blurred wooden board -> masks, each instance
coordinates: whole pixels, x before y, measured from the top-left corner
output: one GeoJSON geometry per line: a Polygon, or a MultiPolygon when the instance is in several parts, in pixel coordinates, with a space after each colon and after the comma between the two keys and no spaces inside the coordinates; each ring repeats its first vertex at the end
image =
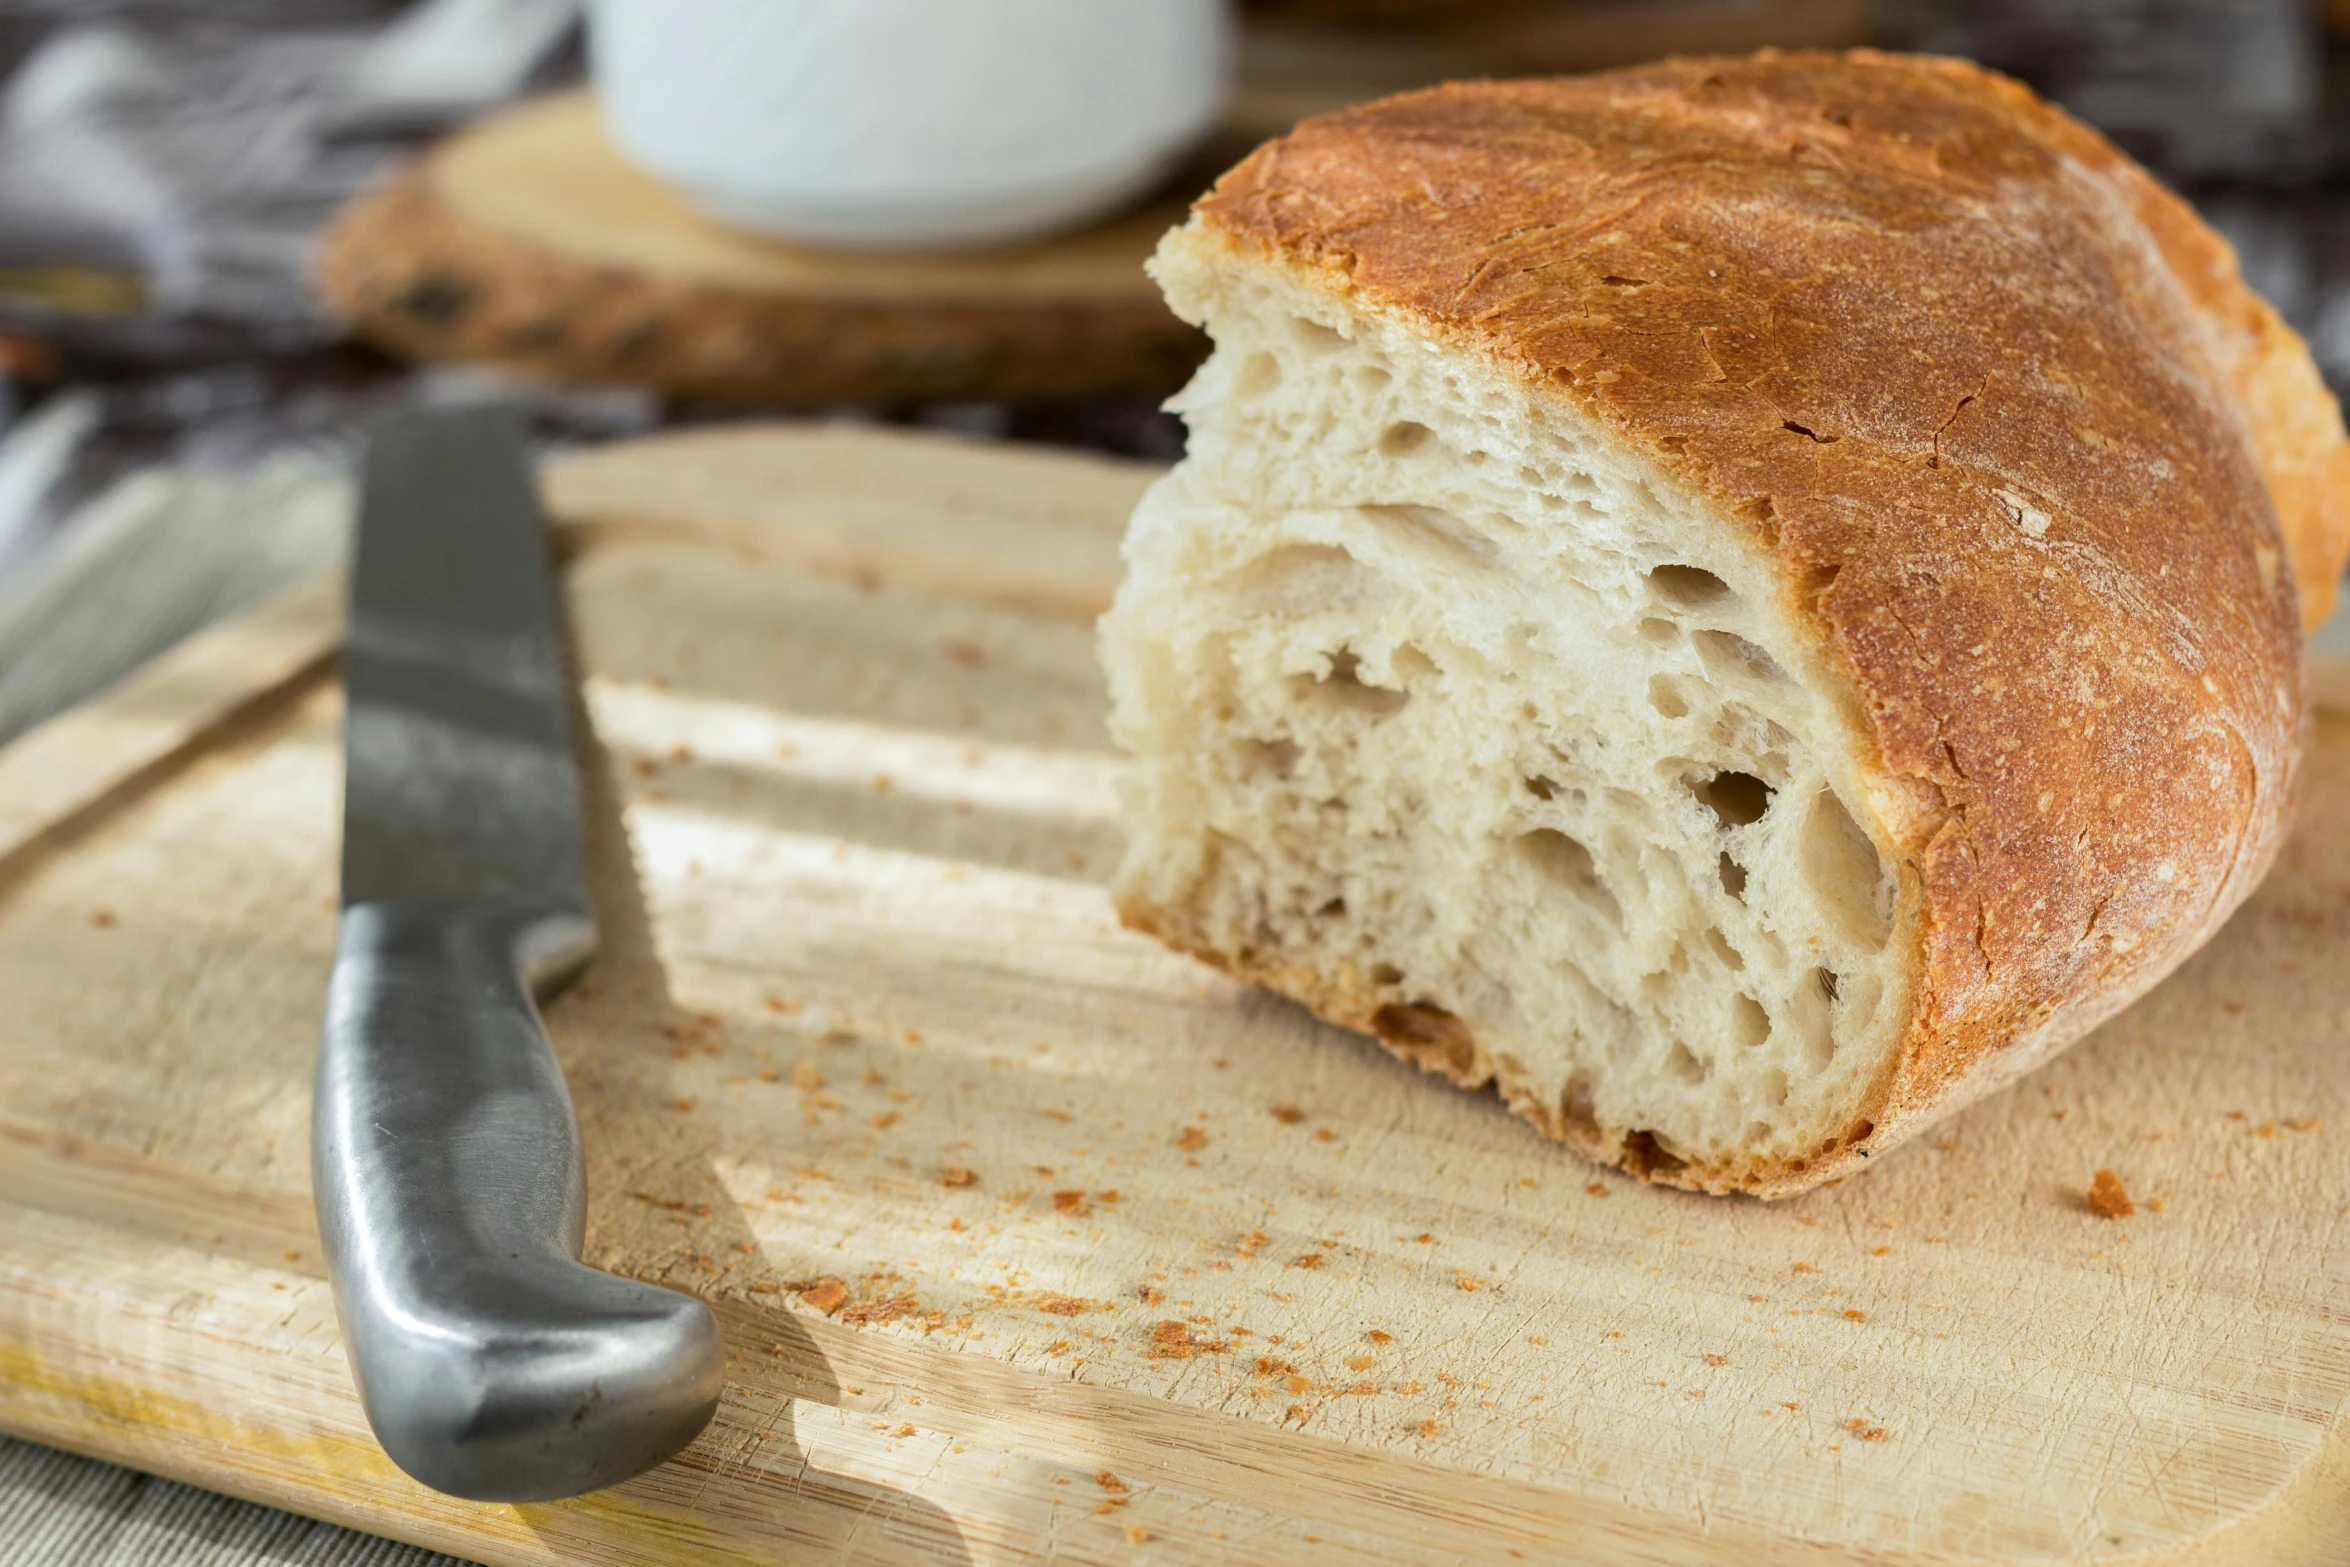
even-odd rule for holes
{"type": "Polygon", "coordinates": [[[729,1390],[714,1425],[679,1459],[622,1487],[559,1505],[484,1507],[421,1491],[386,1463],[359,1418],[315,1246],[307,1177],[308,1076],[331,944],[339,773],[332,589],[312,589],[188,645],[116,692],[0,752],[0,1429],[494,1563],[1238,1563],[2340,1563],[2350,1551],[2350,995],[2350,719],[2320,719],[2298,840],[2249,906],[2179,976],[2047,1069],[1845,1186],[1776,1206],[1655,1191],[1591,1170],[1502,1111],[1116,928],[1102,886],[1119,847],[1089,618],[1113,588],[1120,526],[1147,468],[873,432],[752,429],[664,437],[570,458],[550,470],[583,683],[599,962],[549,1014],[590,1150],[590,1259],[712,1300],[730,1339],[729,1390]],[[2089,1214],[2080,1195],[2097,1167],[2117,1169],[2142,1206],[2125,1222],[2089,1214]]]}
{"type": "Polygon", "coordinates": [[[935,255],[860,254],[805,248],[734,231],[700,215],[614,151],[584,90],[529,102],[470,127],[340,214],[323,237],[317,278],[327,303],[363,336],[416,358],[488,361],[556,382],[642,385],[674,396],[798,404],[1040,398],[1119,393],[1158,396],[1175,390],[1204,353],[1204,339],[1170,313],[1141,267],[1162,233],[1182,218],[1190,187],[1090,229],[1022,247],[935,255]]]}

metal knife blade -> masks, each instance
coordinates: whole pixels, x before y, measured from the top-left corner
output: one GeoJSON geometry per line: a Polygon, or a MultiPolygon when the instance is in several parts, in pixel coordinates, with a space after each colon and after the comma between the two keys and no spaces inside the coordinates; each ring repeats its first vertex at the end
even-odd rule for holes
{"type": "Polygon", "coordinates": [[[712,1415],[723,1383],[723,1350],[714,1316],[699,1300],[581,1265],[587,1194],[576,1116],[534,1000],[585,963],[594,946],[558,616],[518,421],[498,411],[408,413],[377,427],[366,460],[348,650],[343,914],[316,1071],[312,1155],[320,1226],[346,1346],[369,1422],[389,1456],[422,1483],[477,1500],[536,1502],[624,1480],[685,1447],[712,1415]]]}
{"type": "Polygon", "coordinates": [[[570,696],[542,529],[517,419],[503,409],[404,417],[379,427],[367,447],[345,659],[347,703],[343,904],[416,896],[533,900],[593,917],[583,877],[581,808],[569,722],[570,696]]]}

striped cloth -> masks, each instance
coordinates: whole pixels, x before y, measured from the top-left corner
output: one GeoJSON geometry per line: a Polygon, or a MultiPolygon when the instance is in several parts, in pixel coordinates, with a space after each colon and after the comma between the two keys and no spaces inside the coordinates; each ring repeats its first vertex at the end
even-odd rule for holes
{"type": "Polygon", "coordinates": [[[0,1567],[462,1567],[460,1560],[27,1443],[0,1437],[0,1567]]]}

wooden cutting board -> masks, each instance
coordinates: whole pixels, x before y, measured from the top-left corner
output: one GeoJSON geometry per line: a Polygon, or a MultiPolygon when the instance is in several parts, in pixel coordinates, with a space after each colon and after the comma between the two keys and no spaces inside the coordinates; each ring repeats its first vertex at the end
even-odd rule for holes
{"type": "Polygon", "coordinates": [[[1845,1186],[1775,1206],[1649,1190],[1581,1163],[1502,1111],[1116,928],[1102,886],[1120,846],[1089,622],[1114,585],[1121,517],[1151,473],[1138,466],[868,432],[795,429],[673,435],[564,460],[550,472],[583,682],[600,961],[549,1015],[590,1150],[592,1261],[706,1297],[726,1324],[730,1383],[715,1424],[679,1459],[622,1487],[557,1505],[477,1506],[416,1488],[371,1443],[352,1394],[312,1227],[307,1171],[309,1068],[332,939],[338,781],[335,595],[321,584],[188,645],[116,692],[0,753],[0,1429],[493,1563],[2299,1563],[2350,1560],[2350,1000],[2350,720],[2320,720],[2298,839],[2264,889],[2184,972],[2060,1061],[1845,1186]],[[2140,1205],[2127,1221],[2087,1212],[2081,1194],[2098,1167],[2117,1170],[2140,1205]]]}
{"type": "Polygon", "coordinates": [[[494,115],[445,142],[392,182],[357,199],[322,235],[317,277],[324,300],[361,335],[412,357],[490,362],[556,381],[646,386],[674,396],[799,404],[1041,398],[1118,393],[1161,396],[1178,388],[1206,351],[1204,338],[1169,312],[1141,267],[1163,232],[1182,219],[1188,198],[1240,149],[1191,171],[1162,198],[1088,229],[1023,246],[936,255],[861,254],[797,246],[732,230],[701,216],[612,149],[589,94],[562,93],[494,115]]]}

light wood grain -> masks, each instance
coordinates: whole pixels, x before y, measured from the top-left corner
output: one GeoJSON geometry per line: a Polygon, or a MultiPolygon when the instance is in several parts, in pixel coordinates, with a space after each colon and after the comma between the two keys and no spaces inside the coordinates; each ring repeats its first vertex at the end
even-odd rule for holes
{"type": "Polygon", "coordinates": [[[2350,1159],[2350,1008],[2338,981],[2350,922],[2350,720],[2321,720],[2299,842],[2266,888],[2183,973],[2052,1067],[1846,1186],[1775,1207],[1652,1191],[1585,1167],[1506,1115],[1116,928],[1102,889],[1119,844],[1086,607],[1110,588],[1117,522],[1148,470],[893,436],[796,431],[671,437],[581,457],[551,474],[590,719],[591,860],[606,944],[593,972],[549,1014],[591,1150],[590,1259],[717,1302],[734,1358],[719,1420],[681,1460],[605,1494],[551,1507],[486,1508],[425,1494],[384,1465],[357,1419],[308,1222],[308,1068],[333,930],[337,694],[330,680],[255,677],[277,700],[0,870],[0,1427],[490,1561],[1269,1562],[2339,1562],[2350,1543],[2350,1159]],[[2080,1195],[2098,1167],[2118,1170],[2142,1207],[2126,1222],[2089,1214],[2080,1195]]]}
{"type": "Polygon", "coordinates": [[[592,95],[580,90],[528,103],[439,148],[428,165],[434,192],[455,214],[556,255],[696,285],[863,301],[882,299],[933,304],[1030,302],[1057,305],[1096,299],[1157,304],[1156,290],[1140,269],[1160,235],[1181,217],[1186,196],[1050,241],[991,250],[898,254],[813,249],[731,229],[701,216],[619,155],[605,135],[592,95]]]}
{"type": "Polygon", "coordinates": [[[681,395],[798,403],[1128,393],[1157,396],[1176,389],[1204,353],[1204,339],[1170,313],[1142,269],[1161,233],[1182,219],[1189,196],[1240,148],[1187,172],[1163,196],[1100,224],[1038,242],[996,249],[909,255],[821,250],[733,230],[704,217],[621,157],[605,136],[593,100],[585,91],[555,95],[498,114],[454,136],[401,178],[356,200],[323,236],[319,276],[326,300],[366,335],[418,357],[491,360],[563,379],[641,384],[681,395]]]}
{"type": "Polygon", "coordinates": [[[295,585],[247,615],[193,636],[116,687],[104,701],[62,714],[0,749],[0,862],[147,771],[171,760],[185,747],[331,656],[341,635],[343,586],[337,576],[295,585]]]}

